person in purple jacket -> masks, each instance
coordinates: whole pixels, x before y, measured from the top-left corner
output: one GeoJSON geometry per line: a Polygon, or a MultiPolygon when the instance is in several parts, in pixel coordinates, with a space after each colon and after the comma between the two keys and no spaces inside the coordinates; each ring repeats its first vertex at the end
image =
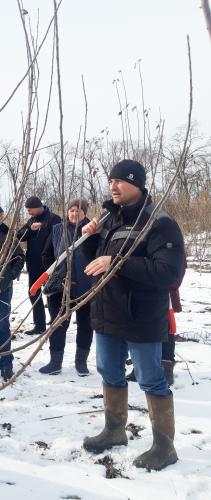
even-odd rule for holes
{"type": "MultiPolygon", "coordinates": [[[[169,385],[173,385],[174,381],[174,374],[173,372],[175,364],[175,334],[169,333],[167,342],[163,342],[162,347],[162,362],[167,380],[169,385]]],[[[179,289],[183,280],[187,265],[186,258],[184,254],[184,260],[183,265],[181,271],[181,275],[175,284],[175,286],[170,289],[170,296],[173,310],[176,314],[182,312],[182,307],[180,297],[179,289]]]]}

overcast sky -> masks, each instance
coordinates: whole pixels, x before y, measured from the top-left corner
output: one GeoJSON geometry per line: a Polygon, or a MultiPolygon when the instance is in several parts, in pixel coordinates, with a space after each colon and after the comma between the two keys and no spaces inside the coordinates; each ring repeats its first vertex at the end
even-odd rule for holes
{"type": "MultiPolygon", "coordinates": [[[[145,105],[151,109],[150,116],[152,131],[158,121],[160,112],[165,119],[166,135],[173,135],[178,127],[184,125],[187,119],[189,90],[187,85],[189,80],[186,35],[190,34],[193,70],[194,98],[194,117],[199,123],[199,130],[210,137],[211,46],[199,0],[63,0],[59,13],[60,45],[65,139],[75,141],[84,118],[84,99],[82,89],[81,75],[84,75],[88,105],[88,136],[98,136],[102,128],[108,127],[111,139],[121,137],[121,130],[117,97],[112,80],[118,76],[118,71],[122,70],[126,86],[130,109],[135,105],[141,106],[140,80],[134,66],[135,62],[140,58],[144,85],[145,105]]],[[[24,73],[27,65],[23,33],[16,0],[7,0],[1,3],[0,32],[1,68],[0,91],[0,105],[2,105],[15,85],[24,73]]],[[[0,114],[1,140],[18,144],[21,139],[21,112],[26,113],[27,93],[25,84],[4,111],[0,114]]],[[[39,8],[40,24],[40,40],[46,28],[53,12],[53,0],[24,0],[24,7],[29,12],[33,29],[36,27],[37,9],[39,8]]],[[[50,39],[42,50],[39,61],[40,67],[40,110],[45,108],[50,71],[51,53],[50,39]]],[[[55,81],[53,98],[44,145],[59,140],[58,117],[58,100],[55,81]]],[[[135,123],[135,115],[130,111],[131,121],[135,123]]]]}

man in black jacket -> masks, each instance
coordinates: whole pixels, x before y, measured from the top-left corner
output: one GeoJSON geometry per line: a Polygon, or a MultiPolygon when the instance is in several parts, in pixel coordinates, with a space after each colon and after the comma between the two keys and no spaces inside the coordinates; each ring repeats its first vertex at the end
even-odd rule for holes
{"type": "MultiPolygon", "coordinates": [[[[184,253],[184,246],[182,234],[176,222],[162,210],[143,239],[136,247],[130,256],[110,280],[95,296],[91,303],[92,326],[96,333],[97,368],[103,379],[105,415],[105,428],[98,436],[84,438],[84,449],[97,453],[116,445],[127,445],[127,438],[125,430],[128,406],[127,385],[125,374],[125,365],[129,349],[133,364],[136,378],[141,388],[146,394],[153,435],[153,443],[152,448],[135,459],[134,463],[136,467],[159,470],[177,461],[177,455],[173,445],[174,433],[174,418],[173,397],[166,380],[161,362],[162,342],[168,336],[169,289],[179,277],[184,253]]],[[[142,165],[132,160],[124,160],[112,168],[110,176],[110,188],[113,199],[103,205],[112,213],[100,234],[94,234],[96,227],[96,219],[92,220],[82,231],[92,235],[84,244],[84,251],[91,262],[84,271],[96,280],[108,269],[118,254],[118,259],[127,252],[149,219],[154,208],[145,186],[145,171],[142,165]]]]}
{"type": "MultiPolygon", "coordinates": [[[[11,340],[7,340],[10,338],[10,329],[9,318],[11,309],[12,287],[13,280],[18,277],[23,267],[25,258],[24,253],[16,241],[14,244],[14,251],[8,263],[4,267],[0,280],[0,352],[10,351],[11,347],[11,340]]],[[[13,374],[13,367],[12,363],[14,355],[10,354],[6,356],[0,356],[0,365],[1,375],[5,381],[11,378],[13,374]]],[[[7,225],[3,223],[4,217],[4,211],[0,206],[0,250],[1,250],[6,239],[8,231],[9,230],[7,225]]]]}
{"type": "MultiPolygon", "coordinates": [[[[27,241],[26,264],[29,277],[29,290],[32,285],[44,271],[42,260],[42,254],[44,247],[53,225],[57,224],[62,220],[59,216],[53,213],[51,213],[47,206],[44,206],[39,198],[35,196],[32,196],[26,200],[25,206],[27,209],[28,213],[31,217],[25,225],[19,230],[17,235],[20,241],[27,241]]],[[[39,290],[35,296],[30,295],[30,299],[33,306],[33,314],[34,328],[25,332],[28,335],[39,334],[46,330],[46,324],[45,311],[42,296],[37,302],[40,292],[39,290]]]]}

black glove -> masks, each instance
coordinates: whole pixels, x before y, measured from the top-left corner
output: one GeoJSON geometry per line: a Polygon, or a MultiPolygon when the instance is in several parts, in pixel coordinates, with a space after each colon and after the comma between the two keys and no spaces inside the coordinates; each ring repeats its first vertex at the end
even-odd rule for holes
{"type": "Polygon", "coordinates": [[[61,275],[61,273],[58,273],[54,272],[53,274],[48,280],[43,289],[43,293],[47,296],[50,296],[59,293],[63,293],[64,289],[65,276],[61,275]]]}

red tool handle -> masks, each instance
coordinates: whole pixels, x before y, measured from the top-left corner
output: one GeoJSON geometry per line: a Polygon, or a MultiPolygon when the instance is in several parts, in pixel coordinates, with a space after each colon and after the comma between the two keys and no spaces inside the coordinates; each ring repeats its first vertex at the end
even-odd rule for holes
{"type": "Polygon", "coordinates": [[[45,272],[34,282],[29,291],[32,296],[36,295],[37,292],[42,285],[48,280],[49,276],[50,275],[46,272],[45,272]]]}
{"type": "Polygon", "coordinates": [[[169,333],[171,334],[175,334],[176,332],[176,322],[174,313],[173,308],[170,308],[168,312],[169,324],[169,333]]]}

